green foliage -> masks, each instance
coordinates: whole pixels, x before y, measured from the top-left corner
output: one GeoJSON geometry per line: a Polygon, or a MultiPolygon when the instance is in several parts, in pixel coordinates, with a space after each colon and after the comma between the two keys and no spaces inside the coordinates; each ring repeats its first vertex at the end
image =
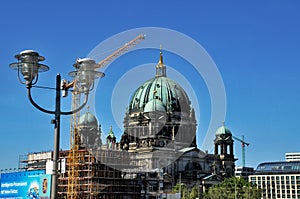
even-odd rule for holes
{"type": "MultiPolygon", "coordinates": [[[[206,193],[205,192],[202,198],[200,195],[200,198],[207,199],[260,199],[261,197],[261,190],[256,187],[256,185],[252,184],[253,183],[247,181],[242,178],[237,178],[234,177],[226,179],[219,184],[210,187],[206,193]]],[[[198,185],[196,185],[190,190],[186,185],[182,183],[180,186],[180,184],[176,184],[173,188],[173,192],[179,193],[181,189],[181,198],[184,199],[194,199],[198,198],[198,185]]]]}
{"type": "Polygon", "coordinates": [[[237,178],[234,177],[226,179],[219,184],[213,186],[209,188],[208,192],[204,194],[204,199],[255,199],[260,199],[261,197],[261,190],[256,187],[257,186],[252,184],[252,183],[247,181],[242,178],[237,178]]]}
{"type": "Polygon", "coordinates": [[[179,193],[181,189],[181,195],[182,197],[180,198],[185,199],[194,199],[198,198],[198,187],[199,186],[195,185],[190,192],[189,188],[184,184],[181,184],[181,188],[180,189],[180,184],[176,184],[173,188],[173,192],[179,193]]]}
{"type": "Polygon", "coordinates": [[[192,189],[190,195],[190,199],[194,199],[198,198],[198,185],[195,185],[192,189]]]}
{"type": "Polygon", "coordinates": [[[173,191],[177,193],[179,193],[181,189],[181,195],[182,197],[180,198],[185,199],[190,199],[189,196],[189,192],[188,188],[185,184],[181,183],[182,184],[177,184],[173,187],[173,191]]]}

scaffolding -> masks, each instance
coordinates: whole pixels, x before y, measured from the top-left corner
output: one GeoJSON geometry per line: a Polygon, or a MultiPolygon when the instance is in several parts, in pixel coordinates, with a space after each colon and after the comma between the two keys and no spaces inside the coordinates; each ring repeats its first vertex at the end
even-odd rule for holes
{"type": "MultiPolygon", "coordinates": [[[[83,199],[94,199],[98,198],[105,199],[122,199],[120,198],[140,199],[142,187],[142,182],[141,175],[134,167],[130,165],[130,158],[128,152],[118,149],[113,150],[107,149],[107,145],[103,145],[101,149],[93,151],[85,149],[79,148],[76,153],[77,157],[71,157],[70,154],[71,150],[62,150],[59,155],[60,160],[66,159],[66,172],[60,172],[58,180],[58,199],[65,199],[69,197],[70,187],[69,182],[69,178],[72,174],[71,171],[76,172],[76,187],[80,187],[76,191],[76,197],[83,199]],[[75,171],[72,167],[73,164],[70,158],[78,160],[75,171]]],[[[51,160],[52,151],[47,152],[39,152],[29,153],[25,155],[20,155],[19,160],[20,169],[25,171],[36,170],[46,170],[46,162],[51,160]]]]}
{"type": "MultiPolygon", "coordinates": [[[[76,191],[76,197],[83,199],[95,199],[93,198],[114,199],[129,198],[136,199],[140,198],[141,188],[140,175],[137,173],[132,173],[127,169],[126,173],[114,167],[121,166],[119,167],[128,166],[126,158],[122,158],[125,162],[120,161],[120,157],[123,157],[126,152],[119,150],[112,150],[102,149],[97,151],[93,151],[85,149],[79,149],[76,153],[78,157],[75,157],[78,161],[76,172],[78,177],[76,177],[77,187],[80,187],[76,191]]],[[[68,182],[70,173],[68,171],[66,174],[62,174],[59,178],[58,193],[59,198],[68,198],[69,196],[70,188],[68,182]]],[[[70,158],[68,150],[61,154],[61,158],[65,157],[70,158]]],[[[71,170],[72,165],[71,161],[67,160],[67,170],[71,170]]]]}
{"type": "MultiPolygon", "coordinates": [[[[80,186],[79,182],[78,181],[79,173],[78,169],[80,161],[80,160],[84,159],[84,153],[80,151],[79,150],[80,141],[78,129],[77,125],[79,120],[80,114],[80,112],[74,112],[71,118],[70,125],[70,149],[68,155],[67,163],[68,169],[67,190],[68,195],[67,196],[68,199],[74,199],[78,198],[78,193],[80,186]]],[[[72,110],[75,110],[80,102],[80,93],[81,92],[77,91],[77,87],[76,80],[74,80],[74,87],[72,95],[72,110]]]]}
{"type": "MultiPolygon", "coordinates": [[[[69,167],[68,172],[68,177],[67,198],[72,199],[83,198],[78,194],[83,192],[79,189],[82,189],[82,185],[80,181],[79,182],[82,171],[80,171],[81,162],[85,160],[85,152],[79,150],[80,146],[80,138],[78,125],[80,114],[81,113],[77,112],[72,115],[70,123],[70,149],[67,161],[69,167]]],[[[143,34],[140,34],[132,40],[121,47],[107,57],[103,60],[98,63],[96,69],[100,68],[105,66],[113,60],[129,50],[136,45],[145,38],[143,34]]],[[[73,82],[68,85],[73,86],[72,99],[72,110],[76,110],[80,104],[80,94],[79,87],[76,82],[76,77],[73,82]]],[[[92,191],[92,188],[89,188],[89,191],[92,191]]]]}

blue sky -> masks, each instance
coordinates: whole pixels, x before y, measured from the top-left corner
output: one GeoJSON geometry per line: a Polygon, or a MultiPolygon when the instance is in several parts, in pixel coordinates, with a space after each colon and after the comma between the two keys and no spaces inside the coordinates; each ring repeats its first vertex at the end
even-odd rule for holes
{"type": "MultiPolygon", "coordinates": [[[[101,42],[114,35],[127,30],[144,27],[159,27],[171,29],[187,35],[203,46],[218,67],[226,90],[226,124],[237,138],[244,135],[250,146],[246,148],[246,165],[256,167],[259,162],[284,160],[285,152],[299,152],[300,73],[299,69],[300,37],[300,1],[197,1],[120,1],[53,1],[43,2],[32,0],[30,1],[11,1],[1,2],[0,23],[1,27],[0,48],[1,81],[2,95],[0,103],[2,116],[1,121],[0,169],[13,168],[18,167],[19,155],[37,151],[49,150],[53,149],[53,127],[49,121],[54,117],[40,112],[31,106],[27,99],[25,87],[18,83],[16,72],[7,67],[9,63],[15,62],[14,55],[25,49],[34,49],[47,58],[44,64],[50,65],[50,70],[40,76],[39,85],[55,86],[55,74],[60,73],[66,80],[68,72],[73,70],[72,66],[77,57],[84,57],[101,42]]],[[[109,104],[111,99],[112,85],[133,66],[151,62],[157,62],[159,52],[154,50],[132,51],[116,60],[106,70],[106,77],[101,80],[97,89],[96,100],[97,117],[102,125],[104,133],[108,131],[111,124],[115,130],[116,134],[120,135],[121,131],[114,122],[109,104]]],[[[201,115],[198,127],[198,146],[201,144],[210,119],[210,99],[204,83],[201,79],[193,85],[198,97],[201,115]]],[[[38,103],[49,109],[53,108],[54,95],[51,91],[34,89],[34,96],[38,103]]],[[[62,117],[61,147],[67,149],[69,142],[69,117],[62,117]]],[[[164,55],[165,63],[177,69],[189,65],[167,51],[164,55]]],[[[241,166],[241,143],[235,142],[235,154],[239,159],[236,164],[241,166]]],[[[182,73],[190,81],[194,71],[190,69],[182,73]]],[[[70,97],[63,100],[63,108],[68,109],[70,105],[70,97]]],[[[149,78],[146,74],[144,79],[140,77],[139,81],[144,82],[149,78]]],[[[119,113],[124,115],[125,106],[119,113]]]]}

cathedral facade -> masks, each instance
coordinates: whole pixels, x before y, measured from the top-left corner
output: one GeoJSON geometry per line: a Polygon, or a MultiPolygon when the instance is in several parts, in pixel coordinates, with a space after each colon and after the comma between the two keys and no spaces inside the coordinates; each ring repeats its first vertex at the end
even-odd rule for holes
{"type": "Polygon", "coordinates": [[[173,80],[167,77],[167,70],[164,64],[162,52],[160,52],[159,61],[155,68],[156,72],[155,76],[136,89],[132,96],[124,118],[124,132],[121,138],[119,145],[120,150],[124,150],[131,154],[131,164],[144,171],[147,179],[147,172],[158,171],[157,180],[151,180],[149,177],[150,182],[145,181],[144,186],[149,197],[153,197],[160,192],[169,192],[176,183],[183,183],[191,188],[196,185],[201,186],[203,190],[211,185],[219,182],[225,178],[234,176],[235,160],[233,149],[233,142],[231,131],[223,125],[216,131],[214,143],[214,153],[210,154],[199,149],[196,143],[196,134],[197,122],[195,118],[195,112],[187,94],[181,86],[173,80]],[[162,180],[158,180],[160,176],[162,180]],[[151,185],[150,189],[147,185],[151,185]]]}

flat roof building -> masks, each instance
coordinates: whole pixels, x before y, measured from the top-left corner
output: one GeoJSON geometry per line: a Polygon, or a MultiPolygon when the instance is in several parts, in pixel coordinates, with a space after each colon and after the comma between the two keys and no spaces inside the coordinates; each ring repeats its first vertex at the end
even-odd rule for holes
{"type": "Polygon", "coordinates": [[[250,182],[257,184],[257,187],[262,190],[262,198],[267,199],[285,199],[287,198],[300,199],[300,161],[286,161],[282,162],[267,162],[259,164],[254,174],[249,176],[248,178],[250,182]]]}

